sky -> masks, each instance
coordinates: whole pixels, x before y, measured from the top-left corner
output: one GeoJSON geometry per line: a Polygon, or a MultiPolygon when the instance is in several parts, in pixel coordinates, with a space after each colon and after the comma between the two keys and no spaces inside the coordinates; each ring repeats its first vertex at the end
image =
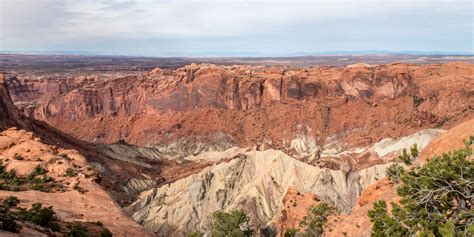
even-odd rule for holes
{"type": "Polygon", "coordinates": [[[148,0],[7,0],[0,0],[0,51],[27,52],[73,52],[118,55],[167,56],[256,56],[260,55],[277,56],[312,54],[324,52],[370,52],[374,50],[440,52],[461,52],[474,54],[474,0],[313,0],[148,0]]]}

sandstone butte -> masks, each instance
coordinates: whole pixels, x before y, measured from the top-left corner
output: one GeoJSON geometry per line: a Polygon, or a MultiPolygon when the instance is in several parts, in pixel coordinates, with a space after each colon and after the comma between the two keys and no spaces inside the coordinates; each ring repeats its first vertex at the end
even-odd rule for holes
{"type": "MultiPolygon", "coordinates": [[[[135,228],[122,229],[110,222],[102,221],[120,236],[123,231],[144,231],[132,219],[158,235],[179,236],[207,225],[207,215],[213,211],[240,208],[249,211],[253,224],[262,228],[273,224],[281,234],[285,228],[296,227],[309,206],[322,200],[333,201],[344,213],[331,219],[326,232],[328,236],[366,236],[370,234],[370,223],[366,214],[375,200],[397,200],[393,187],[385,178],[385,169],[402,150],[416,143],[422,151],[419,163],[433,155],[459,147],[462,139],[473,134],[474,104],[474,65],[467,63],[448,63],[437,65],[390,64],[373,66],[361,64],[345,67],[314,67],[300,68],[288,67],[189,65],[175,70],[158,68],[146,74],[115,79],[83,78],[61,82],[50,80],[8,81],[1,86],[0,126],[5,137],[26,136],[57,152],[70,151],[86,164],[92,166],[103,178],[98,184],[90,180],[78,180],[95,192],[81,197],[72,191],[63,194],[76,197],[89,198],[97,203],[86,205],[95,207],[107,201],[113,216],[135,228]],[[131,219],[125,215],[114,200],[122,206],[131,219]],[[9,93],[19,109],[12,104],[9,93]]],[[[101,218],[100,213],[85,211],[83,219],[101,218]]],[[[58,209],[71,208],[78,212],[78,206],[58,203],[58,209]]],[[[29,191],[22,194],[28,204],[35,195],[29,191]]],[[[5,147],[2,155],[10,154],[5,147]]]]}

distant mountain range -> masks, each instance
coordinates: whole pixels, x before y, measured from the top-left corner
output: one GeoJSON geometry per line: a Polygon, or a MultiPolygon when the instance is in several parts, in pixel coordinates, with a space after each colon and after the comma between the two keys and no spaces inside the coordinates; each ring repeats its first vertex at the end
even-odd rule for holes
{"type": "Polygon", "coordinates": [[[136,54],[132,53],[126,54],[116,54],[104,52],[71,50],[63,51],[12,51],[0,50],[0,54],[28,54],[51,55],[81,55],[92,56],[96,55],[101,56],[133,56],[156,57],[287,57],[310,56],[325,56],[348,55],[381,55],[385,54],[396,55],[418,55],[433,56],[437,55],[442,56],[450,55],[455,56],[474,56],[474,53],[466,52],[433,51],[425,51],[407,50],[403,51],[381,50],[371,50],[349,51],[334,51],[312,52],[275,53],[253,52],[235,52],[231,51],[211,52],[203,52],[189,53],[175,52],[160,54],[136,54]]]}

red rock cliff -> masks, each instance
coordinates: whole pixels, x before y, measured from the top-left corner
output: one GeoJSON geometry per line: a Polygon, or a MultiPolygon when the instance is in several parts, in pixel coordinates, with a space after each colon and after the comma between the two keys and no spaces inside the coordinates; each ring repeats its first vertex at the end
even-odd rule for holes
{"type": "Polygon", "coordinates": [[[141,76],[94,82],[41,102],[31,115],[52,125],[78,138],[96,142],[112,143],[121,140],[141,146],[164,144],[183,139],[196,139],[202,142],[213,142],[223,139],[230,144],[242,146],[265,145],[278,148],[288,148],[292,140],[300,133],[315,139],[317,143],[324,144],[328,137],[335,136],[354,146],[366,145],[387,137],[395,137],[408,134],[425,127],[450,126],[473,116],[474,104],[474,65],[467,63],[450,63],[442,65],[417,65],[395,64],[377,66],[349,67],[321,67],[299,68],[243,66],[190,65],[176,70],[157,69],[141,76]]]}

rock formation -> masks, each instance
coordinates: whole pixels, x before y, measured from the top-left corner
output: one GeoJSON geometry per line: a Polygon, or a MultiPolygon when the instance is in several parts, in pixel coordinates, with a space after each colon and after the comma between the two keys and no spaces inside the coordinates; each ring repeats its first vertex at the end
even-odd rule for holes
{"type": "MultiPolygon", "coordinates": [[[[80,77],[59,83],[53,80],[26,82],[20,79],[11,81],[13,97],[22,111],[21,116],[9,98],[0,102],[0,129],[16,126],[40,134],[42,141],[69,149],[76,149],[103,177],[101,184],[125,209],[134,220],[159,236],[180,236],[198,229],[206,229],[211,212],[240,208],[250,213],[252,225],[259,227],[276,226],[280,232],[297,224],[302,215],[313,202],[330,201],[343,213],[338,217],[333,217],[328,234],[336,236],[344,232],[362,236],[368,234],[366,213],[375,198],[394,199],[392,186],[384,179],[385,169],[395,160],[401,149],[417,144],[419,149],[446,142],[438,140],[447,129],[474,118],[474,65],[467,63],[449,63],[441,65],[414,65],[404,64],[372,65],[360,64],[343,67],[312,67],[222,66],[207,64],[193,64],[177,69],[156,69],[141,75],[102,80],[80,77]],[[288,208],[289,199],[297,200],[295,208],[288,208]],[[34,100],[34,103],[21,103],[25,100],[34,100]]],[[[8,91],[0,86],[2,98],[8,95],[8,91]]],[[[431,154],[438,152],[427,147],[423,152],[431,154]]],[[[466,134],[459,129],[452,134],[466,134]]]]}
{"type": "Polygon", "coordinates": [[[309,165],[292,158],[280,151],[267,150],[265,151],[252,151],[239,158],[207,168],[198,173],[164,186],[146,191],[141,194],[136,202],[127,208],[135,220],[149,229],[154,230],[163,235],[188,233],[194,230],[206,228],[209,213],[220,210],[242,209],[249,213],[255,226],[262,227],[276,220],[283,209],[283,198],[290,186],[303,193],[309,192],[314,193],[323,200],[333,201],[342,211],[349,211],[352,206],[351,200],[355,200],[358,195],[357,192],[384,175],[384,165],[370,167],[353,174],[348,178],[343,171],[337,170],[323,169],[309,165]]]}
{"type": "MultiPolygon", "coordinates": [[[[349,215],[342,215],[334,217],[330,220],[328,226],[325,230],[325,236],[341,236],[345,233],[349,236],[360,237],[365,236],[369,236],[371,232],[371,223],[367,215],[368,211],[372,209],[374,203],[378,200],[384,200],[388,202],[400,200],[399,199],[394,186],[388,179],[384,178],[366,188],[358,199],[353,209],[349,215]]],[[[457,149],[461,149],[464,145],[463,141],[464,141],[474,134],[474,119],[471,119],[450,129],[431,141],[425,148],[421,150],[420,157],[415,163],[423,163],[428,158],[457,149]]]]}
{"type": "MultiPolygon", "coordinates": [[[[0,159],[6,170],[15,170],[18,175],[27,175],[33,172],[37,166],[43,168],[48,176],[54,179],[54,187],[58,186],[59,190],[54,188],[46,193],[33,190],[8,191],[0,190],[0,199],[9,196],[17,196],[25,206],[38,202],[53,206],[60,219],[64,221],[100,221],[117,236],[135,235],[146,236],[150,235],[144,228],[136,224],[127,216],[123,212],[121,208],[103,188],[95,180],[100,179],[98,173],[94,172],[86,158],[78,150],[66,149],[62,147],[74,147],[91,157],[91,152],[87,146],[56,131],[39,122],[21,116],[11,100],[2,75],[0,81],[0,131],[0,153],[0,159]],[[37,132],[41,132],[41,138],[36,136],[31,132],[19,130],[15,126],[37,132]],[[69,171],[71,175],[64,175],[69,171]],[[52,143],[53,145],[44,143],[52,143]]],[[[22,233],[26,235],[31,235],[31,233],[22,233]]],[[[0,231],[0,235],[5,234],[0,231]]]]}
{"type": "Polygon", "coordinates": [[[38,166],[45,169],[49,177],[64,185],[63,190],[57,191],[42,192],[33,190],[23,191],[0,191],[0,199],[10,196],[17,196],[25,206],[40,202],[47,206],[52,206],[59,217],[63,221],[80,221],[101,222],[117,236],[149,236],[148,232],[125,215],[122,210],[95,180],[99,178],[90,166],[84,156],[74,150],[67,150],[42,143],[40,139],[29,132],[12,128],[0,133],[0,157],[7,170],[15,169],[18,175],[28,175],[38,166]],[[65,175],[69,169],[73,175],[65,175]],[[21,160],[14,158],[22,156],[21,160]]]}
{"type": "MultiPolygon", "coordinates": [[[[200,172],[161,187],[142,192],[136,201],[126,209],[137,222],[161,235],[184,235],[198,229],[203,229],[207,227],[209,214],[215,211],[222,210],[242,209],[249,213],[253,224],[260,228],[271,226],[285,224],[280,221],[284,212],[285,206],[284,198],[288,192],[313,193],[321,200],[331,202],[343,213],[349,213],[353,207],[362,190],[385,176],[385,170],[390,164],[390,160],[399,153],[402,148],[407,148],[419,141],[420,149],[424,148],[429,142],[443,132],[442,130],[431,130],[427,129],[406,137],[395,140],[387,139],[366,148],[355,149],[351,152],[344,152],[347,157],[371,156],[372,151],[377,159],[386,160],[383,164],[373,165],[358,169],[332,169],[315,167],[300,161],[280,151],[270,149],[262,151],[255,150],[245,151],[238,149],[230,149],[221,159],[228,157],[236,157],[228,161],[219,163],[204,169],[200,172]]],[[[184,159],[193,159],[192,156],[184,159]]]]}
{"type": "Polygon", "coordinates": [[[466,63],[450,63],[442,65],[417,65],[395,64],[367,67],[323,67],[297,68],[250,66],[220,66],[204,64],[198,65],[194,64],[174,70],[162,69],[140,76],[92,82],[84,86],[73,89],[59,96],[42,100],[35,108],[27,111],[30,116],[43,121],[75,137],[92,142],[113,143],[121,140],[133,145],[151,147],[178,144],[187,147],[188,152],[180,156],[186,156],[197,150],[210,148],[224,150],[231,145],[242,147],[258,146],[269,147],[312,160],[311,156],[318,156],[321,148],[331,136],[352,146],[366,146],[385,138],[392,138],[411,134],[423,128],[432,128],[454,124],[472,115],[474,100],[473,83],[474,65],[466,63]],[[221,146],[222,140],[227,145],[221,146]]]}

